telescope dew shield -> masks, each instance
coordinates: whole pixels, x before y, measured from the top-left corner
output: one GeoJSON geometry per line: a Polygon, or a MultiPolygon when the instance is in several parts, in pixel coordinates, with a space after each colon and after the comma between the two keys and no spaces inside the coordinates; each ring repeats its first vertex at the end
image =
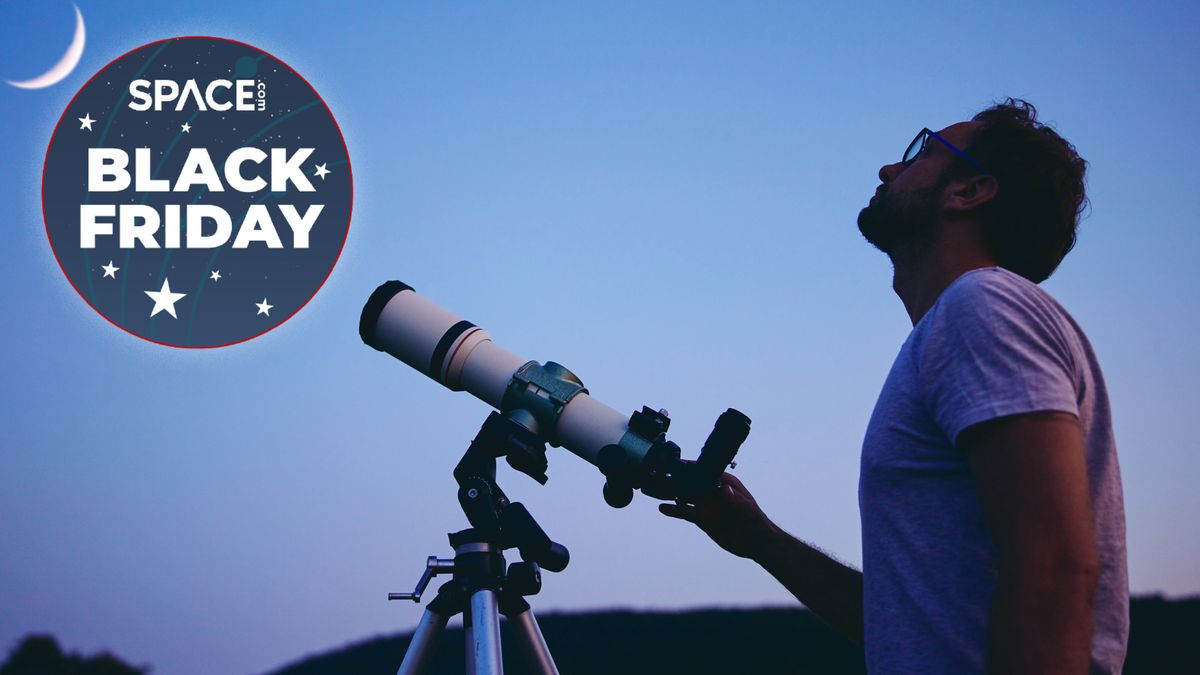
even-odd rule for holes
{"type": "Polygon", "coordinates": [[[388,281],[377,288],[367,301],[360,318],[360,336],[367,345],[390,354],[451,390],[460,391],[465,390],[499,410],[504,394],[513,375],[527,361],[495,345],[486,331],[416,294],[410,286],[398,281],[388,281]]]}

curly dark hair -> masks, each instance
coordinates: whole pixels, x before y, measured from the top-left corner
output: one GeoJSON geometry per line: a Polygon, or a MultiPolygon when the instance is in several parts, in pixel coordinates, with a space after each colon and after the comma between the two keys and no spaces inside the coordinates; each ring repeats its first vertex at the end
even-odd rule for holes
{"type": "Polygon", "coordinates": [[[972,120],[984,123],[964,150],[982,164],[998,183],[998,195],[979,210],[984,222],[984,245],[1000,265],[1037,283],[1048,278],[1075,244],[1079,218],[1088,204],[1084,180],[1087,164],[1074,147],[1052,128],[1038,121],[1036,108],[1026,101],[1009,97],[976,114],[972,120]]]}

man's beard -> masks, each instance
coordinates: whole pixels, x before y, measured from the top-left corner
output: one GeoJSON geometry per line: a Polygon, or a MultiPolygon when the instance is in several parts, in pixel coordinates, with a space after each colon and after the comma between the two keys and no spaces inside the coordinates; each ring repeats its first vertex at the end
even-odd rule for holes
{"type": "Polygon", "coordinates": [[[884,188],[872,203],[860,211],[857,221],[859,229],[868,242],[884,253],[891,255],[902,247],[927,241],[931,238],[936,217],[936,197],[944,186],[935,186],[935,188],[922,190],[907,197],[902,204],[884,188]]]}

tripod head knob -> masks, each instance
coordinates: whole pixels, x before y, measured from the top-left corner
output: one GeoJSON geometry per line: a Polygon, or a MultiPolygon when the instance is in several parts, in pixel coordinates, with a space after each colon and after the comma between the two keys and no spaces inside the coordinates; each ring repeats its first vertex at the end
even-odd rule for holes
{"type": "Polygon", "coordinates": [[[536,595],[540,591],[542,584],[539,566],[535,563],[525,561],[510,563],[507,572],[506,588],[522,596],[536,595]]]}
{"type": "Polygon", "coordinates": [[[562,545],[552,541],[525,507],[519,501],[508,505],[501,513],[501,529],[518,549],[523,560],[535,563],[549,571],[558,572],[566,568],[570,558],[568,550],[562,545]]]}

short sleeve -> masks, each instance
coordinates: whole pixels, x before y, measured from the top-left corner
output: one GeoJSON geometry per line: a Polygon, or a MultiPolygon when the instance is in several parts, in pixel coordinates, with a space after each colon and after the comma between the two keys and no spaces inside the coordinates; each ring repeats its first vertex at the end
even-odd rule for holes
{"type": "Polygon", "coordinates": [[[979,270],[959,279],[945,291],[920,326],[920,339],[913,354],[921,392],[934,421],[954,444],[962,430],[990,419],[1037,411],[1062,411],[1079,416],[1077,372],[1061,308],[1036,285],[1001,270],[979,270]]]}

